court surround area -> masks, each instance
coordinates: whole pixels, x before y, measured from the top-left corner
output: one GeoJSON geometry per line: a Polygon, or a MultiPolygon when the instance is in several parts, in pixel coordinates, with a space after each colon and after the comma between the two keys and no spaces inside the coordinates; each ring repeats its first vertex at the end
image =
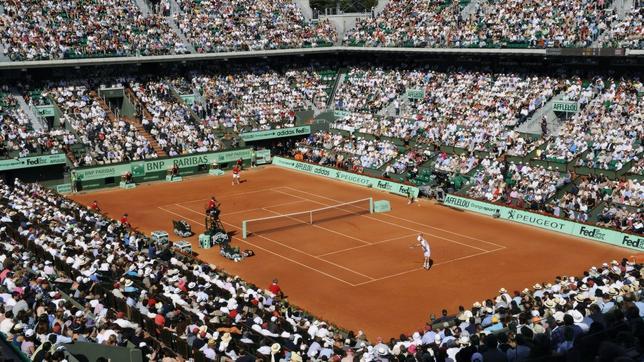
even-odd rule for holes
{"type": "Polygon", "coordinates": [[[171,232],[172,220],[185,219],[197,234],[188,239],[200,258],[263,288],[267,288],[273,278],[278,278],[291,303],[335,324],[353,330],[363,329],[369,337],[394,337],[422,327],[431,314],[439,315],[443,307],[454,313],[460,303],[470,304],[493,296],[502,286],[513,292],[552,279],[559,273],[575,275],[589,266],[630,255],[628,250],[460,211],[427,201],[409,206],[405,198],[273,166],[243,172],[241,185],[231,186],[230,175],[198,177],[181,182],[145,184],[131,190],[107,190],[77,195],[71,197],[87,205],[96,199],[102,210],[115,219],[128,212],[131,225],[148,234],[156,229],[171,232]],[[390,201],[392,209],[389,213],[356,212],[325,218],[311,224],[263,225],[260,232],[251,232],[245,240],[242,236],[242,220],[279,216],[367,199],[390,201]],[[205,205],[213,194],[222,203],[221,221],[233,237],[232,244],[243,249],[251,249],[257,254],[237,264],[218,255],[218,247],[200,250],[197,235],[203,231],[205,205]],[[415,247],[416,235],[423,232],[431,245],[434,264],[430,272],[422,269],[422,251],[415,247]]]}

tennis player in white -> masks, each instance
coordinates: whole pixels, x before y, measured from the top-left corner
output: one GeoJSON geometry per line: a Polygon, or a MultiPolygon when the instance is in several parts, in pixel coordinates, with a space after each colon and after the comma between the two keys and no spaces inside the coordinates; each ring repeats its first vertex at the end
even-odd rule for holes
{"type": "Polygon", "coordinates": [[[420,233],[417,237],[418,244],[415,246],[420,246],[423,250],[424,259],[423,268],[427,270],[429,270],[431,267],[433,263],[431,260],[431,250],[428,242],[424,237],[423,233],[420,233]]]}

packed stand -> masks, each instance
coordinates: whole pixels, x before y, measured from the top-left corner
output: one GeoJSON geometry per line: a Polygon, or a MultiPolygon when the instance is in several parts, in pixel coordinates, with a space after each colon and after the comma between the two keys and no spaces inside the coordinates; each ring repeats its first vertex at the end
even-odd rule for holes
{"type": "MultiPolygon", "coordinates": [[[[59,360],[70,356],[65,348],[66,344],[81,342],[95,343],[107,346],[118,346],[125,347],[129,342],[144,350],[147,345],[145,336],[140,326],[127,319],[122,312],[115,312],[104,305],[102,301],[104,297],[96,289],[97,276],[84,276],[80,275],[75,278],[57,269],[49,259],[43,260],[6,234],[4,225],[0,234],[4,234],[0,246],[0,262],[2,270],[2,288],[0,312],[0,332],[4,334],[7,340],[32,360],[59,360]]],[[[83,261],[68,262],[72,266],[83,261]]]]}
{"type": "Polygon", "coordinates": [[[541,166],[531,166],[527,164],[521,164],[488,158],[481,161],[481,166],[472,178],[470,187],[467,191],[467,195],[473,198],[485,200],[491,202],[501,202],[518,207],[523,207],[534,210],[543,210],[547,201],[554,196],[557,191],[572,181],[572,175],[565,173],[561,173],[555,170],[545,168],[541,166]]]}
{"type": "Polygon", "coordinates": [[[323,165],[330,165],[342,168],[347,168],[344,163],[348,162],[352,168],[357,167],[361,169],[367,168],[374,169],[378,169],[395,158],[398,154],[398,147],[394,144],[388,141],[373,139],[366,139],[362,137],[343,137],[343,135],[320,131],[313,134],[296,145],[295,151],[300,153],[302,157],[306,156],[306,160],[323,165]]]}
{"type": "MultiPolygon", "coordinates": [[[[610,180],[605,175],[599,175],[590,175],[581,177],[579,183],[575,183],[570,190],[563,195],[559,200],[555,201],[551,211],[556,217],[565,217],[573,220],[588,221],[589,213],[595,208],[599,206],[601,202],[606,202],[606,207],[603,211],[606,212],[606,208],[610,211],[613,206],[633,210],[640,210],[644,205],[642,200],[644,200],[644,186],[637,180],[624,179],[616,181],[610,180]]],[[[605,218],[600,222],[607,223],[607,219],[605,218]]]]}
{"type": "Polygon", "coordinates": [[[259,1],[243,0],[236,0],[221,2],[206,0],[202,1],[184,0],[178,0],[180,11],[174,14],[175,19],[179,27],[199,53],[238,51],[265,50],[330,46],[336,41],[336,30],[329,20],[324,20],[314,23],[306,20],[295,3],[287,0],[263,0],[259,1]]]}
{"type": "Polygon", "coordinates": [[[344,80],[338,89],[335,95],[335,109],[340,110],[357,113],[368,113],[375,114],[397,98],[405,89],[405,80],[406,70],[377,67],[371,67],[367,68],[359,67],[352,67],[346,75],[344,80]]]}
{"type": "Polygon", "coordinates": [[[429,161],[434,154],[431,150],[423,149],[416,150],[411,150],[401,153],[398,158],[393,161],[388,167],[387,174],[403,174],[409,171],[413,174],[409,176],[413,176],[418,173],[418,167],[429,161]]]}
{"type": "Polygon", "coordinates": [[[610,26],[603,35],[602,44],[603,47],[642,49],[644,48],[644,37],[642,37],[644,20],[644,4],[639,0],[635,0],[632,8],[624,15],[623,19],[619,19],[617,14],[612,14],[612,22],[610,26]]]}
{"type": "Polygon", "coordinates": [[[644,337],[644,304],[641,299],[642,267],[625,259],[589,269],[582,277],[567,276],[557,277],[553,283],[535,284],[532,289],[510,292],[502,288],[495,297],[474,303],[470,309],[460,307],[457,315],[451,316],[444,310],[440,317],[432,317],[425,327],[386,342],[377,337],[371,346],[363,333],[340,334],[333,326],[306,316],[284,303],[272,287],[262,290],[217,271],[213,266],[170,253],[165,249],[157,250],[121,222],[109,220],[39,186],[22,184],[18,180],[13,190],[4,184],[0,187],[1,227],[15,229],[21,237],[43,248],[55,265],[61,263],[78,275],[71,279],[71,296],[87,302],[88,308],[81,310],[62,302],[45,276],[57,273],[46,261],[33,259],[15,250],[11,242],[4,241],[1,247],[14,257],[2,256],[4,287],[14,291],[3,296],[5,308],[10,297],[15,303],[0,322],[0,330],[8,332],[27,353],[37,353],[35,344],[50,341],[64,344],[71,340],[85,340],[83,333],[91,330],[104,331],[88,338],[99,343],[119,345],[129,338],[146,353],[149,338],[169,332],[193,350],[199,350],[208,361],[226,357],[234,360],[241,357],[297,361],[316,359],[362,358],[366,361],[398,358],[470,360],[516,360],[557,356],[580,356],[581,360],[590,360],[599,353],[613,357],[635,353],[644,337]],[[144,330],[140,330],[120,314],[106,309],[91,289],[96,281],[113,285],[105,300],[116,298],[146,319],[144,330]],[[44,313],[54,316],[54,323],[40,323],[28,316],[32,313],[37,317],[44,313]],[[30,302],[30,293],[41,293],[43,301],[30,302]],[[46,307],[44,302],[51,299],[55,305],[46,307]]]}
{"type": "Polygon", "coordinates": [[[592,361],[599,355],[604,360],[636,361],[642,348],[641,339],[644,335],[644,304],[641,293],[641,284],[643,280],[642,265],[624,259],[590,268],[581,276],[559,276],[552,282],[535,284],[531,289],[509,291],[502,287],[493,298],[473,303],[470,309],[461,305],[455,316],[445,310],[422,330],[414,331],[388,343],[380,340],[373,350],[384,358],[408,358],[418,360],[487,361],[562,360],[592,361]]]}
{"type": "Polygon", "coordinates": [[[50,94],[61,110],[62,114],[61,118],[63,122],[69,124],[74,129],[81,141],[87,148],[84,156],[76,162],[76,167],[123,162],[143,159],[156,158],[157,155],[147,140],[129,123],[121,118],[110,119],[113,115],[109,114],[101,105],[96,95],[85,85],[63,85],[51,89],[50,94]]]}
{"type": "Polygon", "coordinates": [[[345,35],[344,44],[355,46],[382,47],[427,47],[460,46],[451,43],[452,39],[448,29],[449,25],[464,25],[460,15],[461,9],[458,2],[439,0],[422,1],[418,0],[409,1],[393,0],[388,2],[383,11],[377,17],[360,19],[354,28],[345,35]]]}
{"type": "MultiPolygon", "coordinates": [[[[129,229],[127,221],[113,221],[82,207],[40,186],[24,184],[17,181],[13,190],[3,183],[0,189],[0,204],[4,216],[0,223],[16,230],[24,238],[43,248],[44,252],[55,259],[54,263],[63,263],[80,278],[78,283],[85,288],[98,281],[111,286],[105,301],[116,298],[142,320],[146,334],[163,339],[169,335],[172,340],[164,343],[180,343],[181,347],[200,351],[208,361],[227,356],[234,360],[245,355],[269,359],[276,345],[311,356],[333,353],[346,347],[366,349],[367,343],[364,334],[343,334],[327,323],[314,319],[291,307],[270,288],[263,290],[220,272],[212,265],[171,253],[167,247],[157,247],[147,242],[143,236],[129,229]],[[328,349],[325,344],[336,348],[328,349]]],[[[118,333],[128,327],[122,327],[114,332],[105,334],[105,338],[120,342],[118,333]]],[[[88,302],[95,315],[102,310],[99,302],[88,302]]],[[[108,325],[119,324],[119,320],[107,319],[108,325]]],[[[146,352],[146,345],[135,343],[146,352]]]]}
{"type": "MultiPolygon", "coordinates": [[[[462,17],[460,2],[451,0],[411,1],[393,0],[388,2],[382,13],[373,18],[366,18],[357,22],[356,27],[345,35],[344,41],[346,45],[377,47],[472,47],[476,48],[495,47],[549,48],[580,47],[589,47],[605,29],[609,29],[614,10],[610,9],[610,1],[599,1],[579,0],[569,1],[559,0],[537,1],[525,0],[503,1],[487,0],[478,2],[474,11],[469,17],[462,17]]],[[[629,26],[620,25],[626,30],[616,30],[617,35],[626,32],[630,35],[631,30],[629,26]]],[[[639,28],[635,22],[635,30],[639,28]]]]}
{"type": "Polygon", "coordinates": [[[589,88],[594,95],[585,107],[564,123],[556,137],[548,143],[544,153],[545,159],[561,162],[568,162],[589,149],[587,154],[576,161],[576,165],[609,170],[619,170],[629,162],[633,161],[643,150],[641,140],[644,129],[644,103],[639,99],[638,90],[642,88],[642,83],[637,79],[619,81],[598,79],[589,88]]]}
{"type": "Polygon", "coordinates": [[[545,104],[554,94],[558,87],[558,81],[552,77],[528,76],[517,73],[499,73],[451,71],[446,73],[434,72],[418,75],[424,77],[421,84],[425,94],[425,98],[411,103],[409,108],[404,111],[405,115],[415,119],[425,119],[430,121],[430,125],[423,136],[435,142],[472,150],[485,150],[488,142],[496,143],[497,140],[506,139],[511,135],[516,140],[521,136],[511,133],[509,128],[515,127],[526,121],[531,114],[545,104]]]}
{"type": "Polygon", "coordinates": [[[644,234],[644,218],[640,208],[630,207],[613,202],[611,203],[607,203],[598,215],[596,225],[637,234],[644,234]]]}
{"type": "Polygon", "coordinates": [[[398,146],[390,142],[381,140],[369,139],[358,137],[357,139],[346,141],[338,148],[334,151],[338,152],[342,152],[352,156],[359,161],[360,166],[364,168],[378,169],[390,161],[398,155],[398,146]]]}
{"type": "Polygon", "coordinates": [[[385,136],[386,137],[402,139],[408,145],[412,139],[422,134],[422,130],[429,126],[429,122],[422,120],[416,120],[400,117],[385,117],[375,116],[371,114],[357,113],[353,113],[341,118],[329,126],[332,128],[353,132],[357,132],[371,134],[377,137],[385,136]]]}
{"type": "Polygon", "coordinates": [[[211,128],[193,121],[191,112],[187,105],[177,99],[168,83],[163,81],[149,81],[141,83],[129,83],[133,90],[151,117],[149,120],[145,111],[142,117],[142,123],[145,130],[153,136],[161,148],[171,157],[199,152],[216,151],[223,147],[211,128]]]}
{"type": "Polygon", "coordinates": [[[325,86],[321,84],[319,73],[311,69],[291,70],[282,72],[266,67],[257,67],[250,70],[240,70],[233,72],[214,75],[195,75],[192,79],[193,86],[205,100],[205,104],[199,112],[200,117],[205,121],[207,127],[217,128],[222,127],[233,128],[235,132],[291,127],[295,125],[296,111],[311,108],[313,99],[320,97],[326,100],[325,86]]]}
{"type": "Polygon", "coordinates": [[[510,129],[526,121],[532,113],[544,105],[560,87],[559,81],[551,77],[529,76],[516,73],[505,73],[471,72],[456,70],[444,72],[421,69],[352,68],[339,89],[336,98],[336,109],[359,113],[376,113],[389,106],[393,106],[395,112],[401,116],[391,120],[386,118],[381,121],[370,116],[350,115],[333,124],[335,128],[362,130],[387,135],[409,137],[417,136],[418,142],[453,146],[473,151],[486,151],[500,143],[502,148],[495,151],[500,154],[508,148],[520,144],[525,145],[513,148],[514,154],[523,156],[536,148],[540,143],[531,141],[510,129]],[[424,95],[420,100],[406,99],[406,91],[420,88],[424,95]]]}
{"type": "Polygon", "coordinates": [[[637,175],[644,175],[644,157],[639,156],[635,158],[634,159],[634,163],[629,171],[629,173],[637,175]]]}
{"type": "Polygon", "coordinates": [[[61,128],[47,131],[43,130],[37,131],[33,129],[29,116],[17,105],[17,101],[12,95],[2,94],[0,102],[0,157],[24,157],[42,154],[60,153],[66,146],[74,143],[75,139],[72,134],[61,128]]]}
{"type": "Polygon", "coordinates": [[[515,131],[509,131],[504,138],[499,138],[496,142],[492,144],[492,148],[495,148],[495,154],[500,155],[504,153],[510,156],[524,157],[536,150],[546,143],[546,139],[542,137],[539,138],[527,136],[515,131]]]}
{"type": "Polygon", "coordinates": [[[161,15],[144,16],[134,0],[58,1],[45,2],[38,0],[3,0],[4,13],[0,17],[0,27],[6,54],[13,60],[44,60],[89,57],[180,54],[189,52],[161,15]]]}
{"type": "Polygon", "coordinates": [[[438,170],[451,173],[466,174],[468,173],[478,166],[480,160],[473,154],[464,154],[458,155],[456,154],[450,155],[445,152],[441,152],[436,158],[435,161],[434,168],[438,170]]]}
{"type": "Polygon", "coordinates": [[[613,181],[613,187],[610,191],[609,195],[612,202],[624,205],[626,205],[638,208],[644,207],[644,183],[634,179],[620,179],[622,180],[613,181]]]}

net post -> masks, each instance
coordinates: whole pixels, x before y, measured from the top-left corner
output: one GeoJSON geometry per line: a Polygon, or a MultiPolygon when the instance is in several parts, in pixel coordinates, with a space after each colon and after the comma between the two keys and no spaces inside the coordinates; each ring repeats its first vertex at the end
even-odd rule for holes
{"type": "Polygon", "coordinates": [[[242,222],[242,238],[245,240],[247,237],[247,221],[245,220],[243,221],[242,222]]]}
{"type": "Polygon", "coordinates": [[[313,211],[309,212],[310,220],[309,219],[311,226],[313,223],[313,212],[311,212],[313,211]]]}
{"type": "Polygon", "coordinates": [[[370,197],[369,200],[369,213],[373,213],[374,211],[374,204],[373,197],[370,197]]]}

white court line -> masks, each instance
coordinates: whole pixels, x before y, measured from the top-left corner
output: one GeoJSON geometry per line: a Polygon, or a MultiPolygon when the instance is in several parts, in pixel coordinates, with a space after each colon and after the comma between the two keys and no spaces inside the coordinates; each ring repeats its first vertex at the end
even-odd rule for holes
{"type": "MultiPolygon", "coordinates": [[[[324,262],[345,270],[361,276],[368,279],[372,279],[374,278],[341,265],[321,258],[309,253],[303,251],[267,237],[262,235],[257,235],[255,236],[260,237],[287,248],[299,253],[313,258],[324,262]]],[[[183,206],[178,204],[174,205],[197,214],[202,214],[202,213],[183,206]]],[[[221,220],[222,223],[230,225],[237,229],[241,230],[241,228],[233,224],[221,220]]]]}
{"type": "MultiPolygon", "coordinates": [[[[251,191],[237,193],[231,194],[226,194],[222,196],[217,198],[218,200],[230,198],[238,196],[244,196],[242,195],[252,194],[256,193],[263,192],[273,191],[277,189],[284,188],[283,186],[281,187],[274,187],[263,189],[251,191]]],[[[182,201],[181,204],[187,203],[191,203],[199,201],[209,200],[211,198],[207,197],[209,198],[204,198],[186,201],[182,201]]],[[[169,204],[161,205],[163,206],[167,206],[176,205],[173,203],[169,204]]]]}
{"type": "MultiPolygon", "coordinates": [[[[301,266],[336,280],[353,287],[355,284],[349,282],[335,276],[312,267],[308,265],[297,261],[280,254],[267,249],[238,237],[233,236],[233,238],[243,243],[245,243],[259,249],[301,266]]],[[[200,222],[193,219],[188,218],[183,215],[164,208],[159,206],[158,208],[168,213],[176,215],[188,220],[192,221],[198,225],[205,226],[204,224],[200,222]]],[[[271,241],[273,240],[263,236],[259,236],[271,241]]],[[[222,221],[222,222],[235,227],[237,227],[233,225],[222,221]]]]}
{"type": "MultiPolygon", "coordinates": [[[[493,250],[477,253],[476,253],[462,257],[452,259],[438,263],[434,264],[432,267],[432,269],[438,266],[443,265],[454,262],[475,257],[480,256],[498,251],[505,248],[499,248],[493,250]]],[[[389,275],[364,282],[355,284],[354,286],[359,286],[395,277],[411,273],[417,271],[425,269],[420,267],[398,273],[389,275]]]]}
{"type": "MultiPolygon", "coordinates": [[[[353,287],[365,285],[374,282],[387,279],[417,271],[423,270],[422,267],[378,278],[369,277],[369,281],[354,284],[330,274],[275,252],[262,247],[254,243],[249,242],[241,238],[233,236],[233,238],[243,243],[247,244],[271,254],[326,276],[353,287]]],[[[434,264],[431,268],[438,266],[466,259],[491,253],[504,249],[505,248],[500,248],[492,250],[477,253],[462,257],[456,258],[439,263],[434,264]]],[[[157,207],[164,211],[194,222],[199,225],[204,226],[204,224],[196,220],[188,218],[181,214],[165,209],[162,207],[157,207]]],[[[257,235],[257,236],[276,243],[282,244],[262,235],[257,235]]],[[[238,229],[240,228],[223,220],[222,222],[238,229]]],[[[186,208],[188,210],[196,213],[196,211],[186,208]]],[[[320,260],[324,261],[326,260],[320,259],[320,260]]]]}
{"type": "MultiPolygon", "coordinates": [[[[365,215],[358,215],[359,217],[363,217],[383,223],[398,227],[404,229],[416,232],[417,233],[421,233],[424,231],[420,230],[414,229],[404,226],[383,220],[365,215]]],[[[435,238],[441,239],[452,243],[457,244],[464,246],[481,251],[486,251],[488,250],[479,247],[460,242],[447,238],[425,232],[425,233],[430,235],[435,238]]],[[[323,206],[333,206],[327,204],[312,200],[301,197],[301,198],[323,206]]],[[[276,192],[286,194],[295,197],[299,197],[294,195],[280,191],[274,191],[276,192]]],[[[307,191],[303,193],[308,193],[307,191]]],[[[318,196],[322,198],[324,197],[318,196]]]]}
{"type": "MultiPolygon", "coordinates": [[[[409,223],[414,224],[441,231],[466,238],[486,243],[495,246],[499,248],[507,248],[506,246],[484,240],[463,234],[440,228],[429,225],[424,224],[403,218],[392,215],[383,212],[383,216],[397,219],[405,221],[409,223]]],[[[298,192],[315,196],[320,198],[325,199],[336,202],[343,202],[328,197],[322,196],[312,193],[292,188],[292,187],[285,186],[281,188],[287,189],[298,192]]]]}
{"type": "MultiPolygon", "coordinates": [[[[358,238],[353,237],[349,235],[320,226],[315,224],[310,224],[306,223],[303,225],[311,226],[320,229],[325,230],[338,235],[351,239],[358,241],[366,245],[372,245],[372,243],[363,240],[358,238]]],[[[267,208],[262,208],[263,210],[279,215],[286,215],[276,211],[270,210],[267,208]]],[[[296,219],[291,217],[287,217],[289,218],[298,221],[300,221],[296,219]]],[[[274,207],[278,205],[273,205],[269,207],[274,207]]],[[[300,200],[300,202],[304,202],[304,200],[300,200]]]]}
{"type": "Polygon", "coordinates": [[[317,256],[322,257],[323,257],[352,250],[366,247],[380,244],[404,238],[408,238],[410,237],[417,236],[417,233],[413,233],[415,234],[411,234],[397,237],[379,241],[378,242],[374,242],[368,245],[361,245],[347,248],[338,250],[336,251],[330,252],[323,254],[317,256]]]}

